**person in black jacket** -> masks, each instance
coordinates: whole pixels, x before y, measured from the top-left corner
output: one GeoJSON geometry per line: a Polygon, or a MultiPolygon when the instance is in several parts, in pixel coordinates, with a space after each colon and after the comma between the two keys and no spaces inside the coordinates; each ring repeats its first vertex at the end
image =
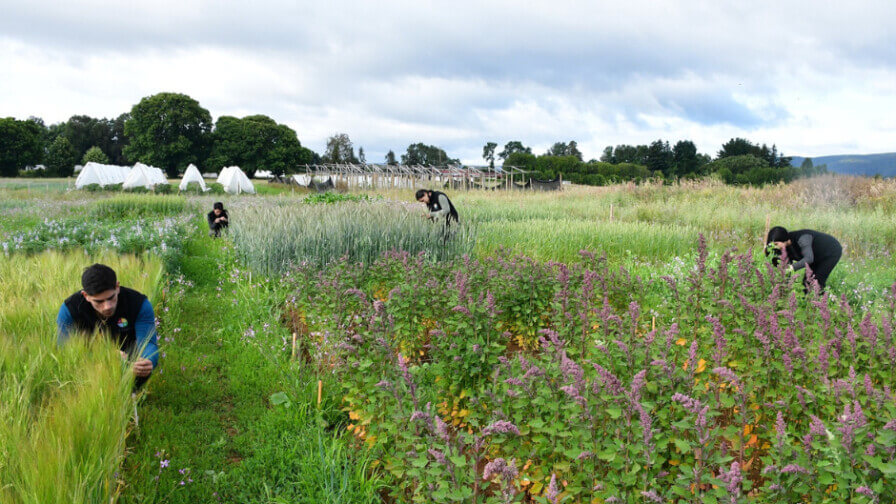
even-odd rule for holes
{"type": "Polygon", "coordinates": [[[207,214],[207,218],[209,227],[210,228],[209,235],[215,237],[219,237],[220,235],[221,229],[228,227],[229,223],[229,217],[227,212],[223,207],[223,202],[215,202],[213,206],[213,210],[207,214]]]}
{"type": "Polygon", "coordinates": [[[427,205],[430,214],[424,216],[434,221],[444,220],[446,228],[450,227],[452,221],[459,222],[458,213],[451,201],[443,192],[421,189],[416,192],[416,200],[427,205]]]}
{"type": "Polygon", "coordinates": [[[158,365],[159,357],[154,311],[152,305],[146,296],[135,290],[120,286],[114,270],[104,264],[95,264],[86,268],[81,277],[82,289],[65,299],[57,315],[57,342],[62,346],[74,333],[91,335],[98,332],[117,342],[122,358],[133,360],[133,372],[136,378],[135,389],[143,385],[158,365]]]}
{"type": "MultiPolygon", "coordinates": [[[[832,236],[818,231],[805,229],[789,232],[784,227],[776,226],[769,231],[767,238],[766,256],[773,250],[775,255],[773,262],[777,265],[781,255],[786,254],[785,258],[789,262],[788,269],[793,272],[809,266],[813,277],[819,284],[820,292],[824,291],[828,277],[842,256],[842,245],[832,236]]],[[[804,278],[804,285],[808,288],[811,282],[810,278],[804,278]]]]}

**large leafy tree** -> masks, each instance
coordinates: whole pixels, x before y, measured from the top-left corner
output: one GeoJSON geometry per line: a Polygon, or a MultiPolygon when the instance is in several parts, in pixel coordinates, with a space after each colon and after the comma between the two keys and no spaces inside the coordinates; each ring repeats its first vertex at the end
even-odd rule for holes
{"type": "Polygon", "coordinates": [[[522,153],[531,154],[532,152],[530,147],[526,147],[519,141],[510,141],[505,144],[504,149],[497,156],[503,160],[507,160],[510,155],[517,153],[522,153]]]}
{"type": "Polygon", "coordinates": [[[31,165],[36,165],[42,162],[44,129],[41,124],[31,120],[22,121],[9,117],[0,119],[0,176],[13,177],[17,175],[19,170],[31,165]]]}
{"type": "Polygon", "coordinates": [[[647,150],[647,155],[645,160],[645,164],[649,170],[667,175],[669,174],[672,163],[673,152],[669,145],[669,143],[660,139],[651,143],[647,150]]]}
{"type": "Polygon", "coordinates": [[[700,159],[697,154],[697,149],[695,144],[689,140],[683,140],[677,142],[672,150],[672,162],[671,173],[676,176],[680,177],[695,174],[700,167],[700,159]]]}
{"type": "Polygon", "coordinates": [[[391,150],[389,150],[386,155],[385,157],[385,161],[387,165],[397,165],[398,163],[395,153],[391,150]]]}
{"type": "Polygon", "coordinates": [[[322,160],[327,163],[347,164],[348,163],[358,163],[358,159],[354,155],[353,145],[348,135],[344,133],[338,133],[328,138],[325,152],[322,160]]]}
{"type": "Polygon", "coordinates": [[[143,99],[131,109],[130,117],[124,123],[124,132],[130,142],[124,149],[124,155],[131,160],[158,166],[164,169],[169,177],[176,177],[180,169],[191,163],[199,165],[207,158],[212,123],[209,111],[201,107],[197,101],[184,94],[172,93],[160,93],[143,99]]]}
{"type": "Polygon", "coordinates": [[[449,157],[447,153],[442,149],[436,146],[419,143],[408,145],[406,154],[402,154],[402,164],[409,165],[441,166],[455,164],[460,164],[459,159],[449,157]]]}
{"type": "Polygon", "coordinates": [[[262,115],[253,115],[241,119],[230,116],[223,116],[218,119],[212,136],[213,142],[212,152],[208,160],[208,166],[213,169],[220,169],[226,166],[237,165],[251,178],[257,170],[269,170],[273,175],[278,176],[294,172],[297,165],[312,162],[312,152],[301,145],[294,130],[285,125],[279,124],[268,116],[262,115]]]}
{"type": "Polygon", "coordinates": [[[74,173],[74,166],[78,161],[79,157],[77,151],[66,137],[62,135],[58,135],[49,146],[45,158],[45,163],[50,176],[69,177],[74,173]]]}

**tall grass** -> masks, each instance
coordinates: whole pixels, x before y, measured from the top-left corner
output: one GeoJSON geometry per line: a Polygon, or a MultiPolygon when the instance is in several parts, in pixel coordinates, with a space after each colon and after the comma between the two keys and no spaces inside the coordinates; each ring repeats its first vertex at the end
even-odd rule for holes
{"type": "Polygon", "coordinates": [[[97,218],[147,217],[153,216],[170,217],[185,212],[187,208],[187,201],[177,196],[168,196],[148,194],[126,194],[98,200],[93,208],[92,215],[97,218]]]}
{"type": "Polygon", "coordinates": [[[347,202],[324,206],[299,204],[295,206],[261,205],[247,206],[232,214],[231,232],[241,258],[254,269],[273,274],[281,272],[290,264],[309,263],[323,265],[344,255],[352,261],[371,262],[387,251],[400,250],[414,254],[423,253],[433,260],[441,260],[471,252],[475,241],[475,229],[468,225],[454,225],[446,241],[442,223],[434,223],[422,218],[425,209],[419,204],[409,205],[385,202],[347,202]]]}
{"type": "Polygon", "coordinates": [[[92,262],[103,262],[117,271],[121,283],[153,296],[162,271],[159,260],[103,254],[93,256],[49,252],[35,255],[0,256],[0,278],[4,279],[0,293],[0,502],[15,504],[108,502],[117,496],[118,486],[115,475],[124,454],[128,420],[131,409],[131,372],[122,362],[116,347],[104,338],[73,338],[62,349],[56,346],[55,315],[63,299],[78,288],[81,270],[92,262]]]}

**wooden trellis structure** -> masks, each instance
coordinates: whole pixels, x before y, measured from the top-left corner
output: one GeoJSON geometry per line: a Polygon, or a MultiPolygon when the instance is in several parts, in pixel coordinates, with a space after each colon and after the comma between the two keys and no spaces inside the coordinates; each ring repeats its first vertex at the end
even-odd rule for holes
{"type": "Polygon", "coordinates": [[[437,166],[370,164],[305,164],[303,172],[291,177],[292,182],[311,187],[343,187],[351,190],[369,188],[426,189],[481,190],[505,190],[520,189],[543,190],[559,190],[562,186],[562,179],[551,181],[538,181],[530,178],[525,171],[513,166],[506,166],[499,170],[487,166],[483,167],[455,165],[437,166]]]}

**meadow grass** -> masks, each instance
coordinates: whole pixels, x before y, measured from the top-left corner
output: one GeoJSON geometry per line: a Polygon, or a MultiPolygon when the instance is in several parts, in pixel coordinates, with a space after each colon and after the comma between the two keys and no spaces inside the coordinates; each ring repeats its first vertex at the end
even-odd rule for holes
{"type": "Polygon", "coordinates": [[[172,216],[185,212],[188,208],[187,202],[184,198],[173,195],[129,194],[124,194],[98,200],[94,205],[91,212],[92,216],[102,219],[113,219],[129,217],[148,217],[152,216],[161,217],[172,216]]]}
{"type": "Polygon", "coordinates": [[[289,265],[305,262],[322,265],[346,255],[353,261],[371,262],[388,250],[402,250],[413,254],[423,253],[435,260],[471,253],[475,238],[475,229],[468,225],[452,226],[449,239],[445,238],[443,225],[422,218],[425,213],[414,207],[399,203],[361,201],[337,203],[330,205],[303,204],[283,205],[257,205],[247,206],[231,216],[231,232],[241,258],[250,266],[264,273],[276,273],[284,271],[289,265]]]}
{"type": "Polygon", "coordinates": [[[43,254],[0,256],[0,278],[4,279],[0,293],[0,466],[0,502],[17,504],[54,502],[87,503],[109,502],[117,496],[119,489],[116,473],[123,457],[131,404],[132,373],[122,362],[116,347],[104,338],[74,338],[61,348],[56,345],[55,317],[63,299],[79,288],[81,269],[94,262],[102,262],[115,269],[122,283],[153,296],[162,271],[159,260],[109,254],[88,255],[47,252],[43,254]]]}
{"type": "Polygon", "coordinates": [[[286,293],[275,280],[245,272],[227,239],[212,239],[199,230],[186,242],[179,269],[183,275],[173,277],[166,287],[166,301],[159,310],[162,359],[159,373],[148,386],[150,391],[141,405],[141,428],[129,438],[130,450],[122,476],[126,484],[120,502],[130,503],[257,502],[338,503],[377,503],[379,481],[367,474],[368,455],[349,450],[337,424],[343,418],[334,386],[325,388],[321,405],[316,405],[317,376],[302,371],[300,362],[293,362],[295,373],[284,373],[283,344],[290,336],[279,322],[281,302],[286,293]],[[287,400],[273,401],[277,395],[287,400]]]}

